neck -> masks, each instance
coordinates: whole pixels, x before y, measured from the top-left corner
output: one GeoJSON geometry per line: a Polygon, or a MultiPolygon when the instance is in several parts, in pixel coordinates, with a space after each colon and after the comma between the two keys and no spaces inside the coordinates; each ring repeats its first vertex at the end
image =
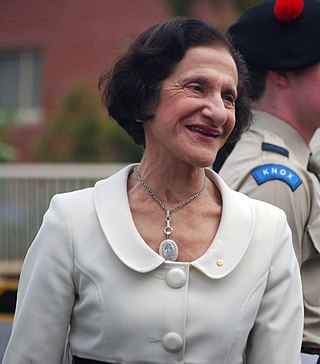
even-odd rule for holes
{"type": "Polygon", "coordinates": [[[165,206],[156,193],[152,188],[141,176],[138,171],[138,167],[134,167],[134,172],[138,180],[146,190],[166,213],[167,217],[167,221],[169,219],[170,221],[170,214],[176,210],[183,207],[194,200],[194,199],[198,197],[205,191],[206,183],[206,177],[204,176],[203,180],[203,184],[201,190],[198,191],[193,194],[186,199],[180,202],[174,206],[169,208],[165,206]]]}
{"type": "Polygon", "coordinates": [[[294,72],[287,72],[286,76],[284,77],[273,71],[268,71],[267,74],[265,87],[262,97],[253,105],[258,109],[267,112],[276,116],[290,125],[297,131],[308,145],[318,127],[319,123],[318,116],[310,109],[306,106],[306,102],[304,102],[297,90],[297,82],[299,82],[299,76],[294,72]]]}
{"type": "Polygon", "coordinates": [[[134,172],[139,182],[155,201],[159,206],[165,213],[165,221],[166,225],[164,228],[165,239],[160,243],[159,250],[159,254],[167,260],[175,261],[178,257],[179,253],[179,249],[177,244],[171,237],[172,232],[173,234],[173,229],[171,225],[171,214],[177,210],[183,208],[190,203],[191,203],[197,198],[205,191],[206,183],[206,177],[204,176],[202,188],[198,191],[190,196],[186,199],[171,207],[165,206],[156,193],[148,183],[143,179],[138,171],[138,167],[134,167],[134,172]]]}
{"type": "Polygon", "coordinates": [[[317,129],[317,128],[313,127],[312,123],[309,123],[300,116],[295,115],[292,111],[286,108],[282,107],[277,103],[269,103],[263,99],[258,102],[254,104],[254,108],[261,111],[274,115],[290,125],[291,125],[307,144],[309,144],[311,140],[317,129]]]}
{"type": "Polygon", "coordinates": [[[155,192],[161,201],[168,207],[178,204],[184,199],[189,197],[201,189],[202,189],[205,178],[205,173],[203,169],[187,171],[183,172],[177,168],[174,170],[160,166],[158,168],[155,166],[147,167],[141,163],[137,169],[139,174],[155,192]]]}

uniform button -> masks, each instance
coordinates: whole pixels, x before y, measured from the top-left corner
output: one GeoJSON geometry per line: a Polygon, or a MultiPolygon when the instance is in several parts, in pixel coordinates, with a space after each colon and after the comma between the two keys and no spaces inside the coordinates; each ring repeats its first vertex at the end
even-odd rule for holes
{"type": "Polygon", "coordinates": [[[174,268],[167,272],[166,280],[168,285],[173,288],[179,288],[183,286],[186,280],[186,275],[184,271],[178,268],[174,268]]]}
{"type": "Polygon", "coordinates": [[[165,335],[162,342],[164,349],[169,352],[177,352],[181,349],[182,345],[182,338],[176,333],[170,332],[165,335]]]}

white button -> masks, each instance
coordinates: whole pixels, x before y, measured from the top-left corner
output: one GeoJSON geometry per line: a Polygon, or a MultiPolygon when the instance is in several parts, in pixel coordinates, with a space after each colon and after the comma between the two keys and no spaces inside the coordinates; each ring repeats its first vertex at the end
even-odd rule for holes
{"type": "Polygon", "coordinates": [[[182,338],[176,333],[170,332],[172,333],[167,333],[163,338],[163,339],[162,343],[165,350],[171,352],[176,352],[180,350],[182,346],[182,338]]]}
{"type": "Polygon", "coordinates": [[[169,286],[173,288],[179,288],[183,286],[186,280],[186,275],[184,271],[178,268],[173,268],[167,273],[166,280],[169,286]]]}
{"type": "Polygon", "coordinates": [[[216,262],[217,265],[219,266],[223,266],[224,264],[224,260],[222,259],[218,259],[216,262]]]}

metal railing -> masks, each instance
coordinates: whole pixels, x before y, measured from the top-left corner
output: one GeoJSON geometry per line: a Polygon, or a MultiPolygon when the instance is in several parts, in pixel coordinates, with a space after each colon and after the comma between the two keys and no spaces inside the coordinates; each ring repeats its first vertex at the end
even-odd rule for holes
{"type": "Polygon", "coordinates": [[[123,164],[4,164],[0,166],[0,276],[7,276],[19,274],[21,267],[22,261],[41,224],[43,216],[49,205],[49,203],[54,194],[93,186],[97,180],[108,177],[123,167],[123,164]]]}

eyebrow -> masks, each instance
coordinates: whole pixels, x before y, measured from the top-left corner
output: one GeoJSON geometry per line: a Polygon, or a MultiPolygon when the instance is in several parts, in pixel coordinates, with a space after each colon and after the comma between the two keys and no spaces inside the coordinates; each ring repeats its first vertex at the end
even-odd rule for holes
{"type": "Polygon", "coordinates": [[[187,76],[181,79],[185,82],[196,82],[209,83],[209,77],[193,75],[194,76],[187,76]]]}
{"type": "MultiPolygon", "coordinates": [[[[192,76],[187,76],[184,78],[182,78],[182,81],[185,82],[197,82],[207,84],[211,83],[210,82],[210,78],[206,76],[200,75],[194,75],[192,76]]],[[[230,86],[225,89],[224,92],[228,92],[232,94],[236,97],[238,96],[237,87],[238,86],[234,87],[230,86]]]]}

